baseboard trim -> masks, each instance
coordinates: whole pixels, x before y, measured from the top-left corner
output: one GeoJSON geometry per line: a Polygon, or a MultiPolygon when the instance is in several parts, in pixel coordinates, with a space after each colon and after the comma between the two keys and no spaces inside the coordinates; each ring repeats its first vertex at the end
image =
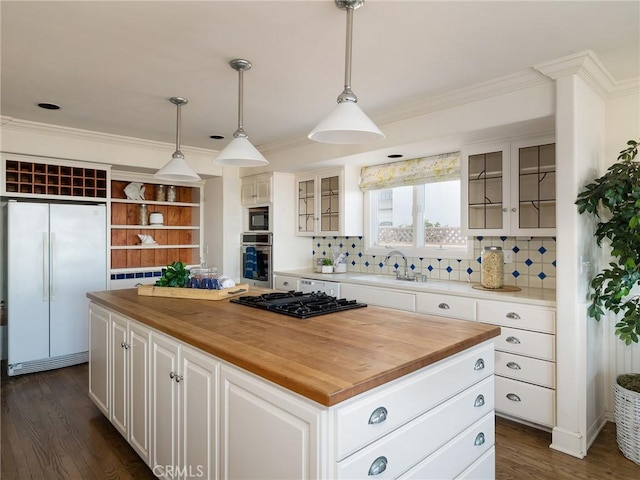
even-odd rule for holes
{"type": "Polygon", "coordinates": [[[578,458],[583,458],[586,454],[583,445],[583,436],[579,433],[566,430],[555,426],[552,431],[552,443],[549,447],[560,452],[565,453],[578,458]]]}

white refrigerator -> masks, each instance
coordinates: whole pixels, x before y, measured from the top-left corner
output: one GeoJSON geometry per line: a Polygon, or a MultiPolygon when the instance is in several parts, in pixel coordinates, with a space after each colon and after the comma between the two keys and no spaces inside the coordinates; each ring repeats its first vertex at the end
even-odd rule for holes
{"type": "Polygon", "coordinates": [[[6,262],[8,330],[8,375],[14,375],[52,369],[86,362],[88,358],[88,291],[101,291],[107,289],[106,205],[40,203],[9,201],[7,205],[7,227],[6,262]]]}

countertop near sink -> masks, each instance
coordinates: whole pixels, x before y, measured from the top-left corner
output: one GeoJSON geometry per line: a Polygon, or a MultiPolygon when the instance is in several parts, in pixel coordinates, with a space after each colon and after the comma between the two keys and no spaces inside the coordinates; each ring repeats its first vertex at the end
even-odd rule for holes
{"type": "MultiPolygon", "coordinates": [[[[391,316],[389,309],[371,306],[299,320],[288,316],[236,304],[227,299],[218,301],[139,296],[134,288],[91,293],[86,294],[91,301],[142,323],[326,406],[331,406],[500,335],[500,328],[492,325],[407,312],[395,312],[391,316]]],[[[250,295],[266,293],[252,287],[250,295]]]]}
{"type": "Polygon", "coordinates": [[[321,280],[381,287],[412,292],[422,292],[439,293],[491,300],[498,300],[535,305],[556,307],[555,289],[547,289],[528,287],[523,287],[519,292],[508,292],[479,290],[472,287],[473,283],[442,280],[428,280],[424,282],[414,282],[396,279],[392,276],[386,275],[365,274],[356,272],[337,273],[329,274],[316,273],[313,269],[305,269],[301,270],[278,271],[274,274],[321,280]]]}

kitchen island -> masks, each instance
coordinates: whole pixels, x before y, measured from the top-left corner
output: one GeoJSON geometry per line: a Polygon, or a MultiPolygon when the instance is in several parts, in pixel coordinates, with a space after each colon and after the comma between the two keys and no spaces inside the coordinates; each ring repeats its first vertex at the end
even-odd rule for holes
{"type": "Polygon", "coordinates": [[[435,478],[461,475],[466,467],[493,468],[493,338],[500,334],[499,327],[371,306],[300,320],[229,302],[138,296],[135,289],[90,293],[90,395],[156,474],[163,477],[246,478],[366,478],[425,477],[426,472],[434,472],[435,478]]]}

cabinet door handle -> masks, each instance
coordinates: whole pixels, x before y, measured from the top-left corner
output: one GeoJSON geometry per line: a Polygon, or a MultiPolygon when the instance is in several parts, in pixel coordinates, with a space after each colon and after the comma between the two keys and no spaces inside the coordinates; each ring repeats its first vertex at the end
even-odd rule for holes
{"type": "Polygon", "coordinates": [[[121,347],[125,349],[129,349],[130,345],[128,343],[124,342],[122,342],[121,345],[121,347]]]}
{"type": "Polygon", "coordinates": [[[446,310],[450,309],[450,306],[446,303],[443,302],[438,305],[438,308],[446,310]]]}
{"type": "Polygon", "coordinates": [[[289,286],[289,282],[288,281],[284,281],[283,284],[283,285],[287,287],[289,286]]]}
{"type": "Polygon", "coordinates": [[[474,369],[475,371],[481,370],[485,368],[485,364],[483,359],[481,358],[475,362],[474,369]]]}
{"type": "Polygon", "coordinates": [[[181,375],[175,375],[175,379],[176,383],[180,383],[183,379],[183,376],[181,375]]]}
{"type": "Polygon", "coordinates": [[[506,366],[511,369],[515,370],[519,370],[521,369],[520,365],[515,362],[511,362],[513,361],[509,362],[508,362],[506,366]]]}
{"type": "Polygon", "coordinates": [[[520,315],[515,312],[510,312],[506,314],[506,318],[510,319],[519,320],[521,319],[520,315]]]}
{"type": "Polygon", "coordinates": [[[173,379],[176,377],[176,373],[174,372],[170,372],[169,376],[172,380],[173,379]]]}
{"type": "Polygon", "coordinates": [[[506,342],[513,344],[519,344],[521,343],[519,339],[513,336],[510,336],[506,338],[506,342]]]}
{"type": "Polygon", "coordinates": [[[377,407],[372,413],[369,419],[368,424],[372,425],[373,424],[378,424],[384,422],[387,418],[388,410],[384,407],[377,407]]]}
{"type": "Polygon", "coordinates": [[[481,394],[479,394],[476,398],[474,402],[474,407],[480,407],[485,405],[485,399],[483,395],[481,394]]]}
{"type": "Polygon", "coordinates": [[[516,402],[520,402],[521,400],[519,396],[513,393],[510,393],[505,396],[510,400],[516,402]]]}
{"type": "Polygon", "coordinates": [[[507,212],[508,210],[506,207],[502,209],[503,212],[507,212]]]}
{"type": "Polygon", "coordinates": [[[474,441],[474,446],[480,446],[484,444],[485,442],[485,436],[483,432],[480,432],[476,437],[474,441]]]}
{"type": "Polygon", "coordinates": [[[376,458],[371,465],[368,474],[370,476],[378,475],[384,472],[386,469],[388,462],[387,458],[383,456],[376,458]]]}
{"type": "Polygon", "coordinates": [[[516,212],[517,210],[514,206],[511,210],[512,212],[516,212]]]}

